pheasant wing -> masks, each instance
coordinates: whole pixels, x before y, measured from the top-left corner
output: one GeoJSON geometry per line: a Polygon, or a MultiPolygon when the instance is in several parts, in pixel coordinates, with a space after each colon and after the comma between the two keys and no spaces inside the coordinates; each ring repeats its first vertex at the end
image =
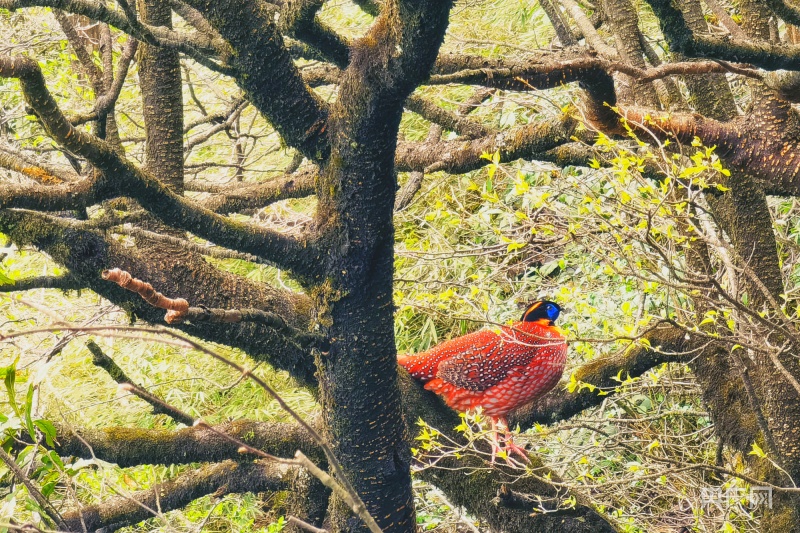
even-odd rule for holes
{"type": "Polygon", "coordinates": [[[516,370],[531,364],[538,353],[537,347],[530,342],[525,342],[516,339],[516,335],[504,333],[499,334],[489,330],[485,330],[471,336],[469,343],[461,346],[459,353],[441,362],[438,367],[437,377],[456,386],[470,391],[481,392],[496,385],[514,374],[516,370]]]}

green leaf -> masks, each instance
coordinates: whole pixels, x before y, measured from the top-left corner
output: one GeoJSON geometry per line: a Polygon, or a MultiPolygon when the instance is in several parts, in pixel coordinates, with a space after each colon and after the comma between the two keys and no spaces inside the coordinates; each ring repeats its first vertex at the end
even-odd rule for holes
{"type": "Polygon", "coordinates": [[[53,480],[46,483],[41,486],[41,492],[43,496],[48,497],[53,493],[57,485],[57,481],[53,480]]]}
{"type": "Polygon", "coordinates": [[[21,418],[19,407],[16,401],[15,389],[16,369],[18,358],[9,366],[0,369],[0,375],[4,375],[4,383],[8,394],[9,402],[16,415],[21,418]]]}
{"type": "Polygon", "coordinates": [[[747,454],[750,455],[754,455],[761,458],[766,458],[767,456],[766,454],[755,441],[752,445],[752,450],[747,454]]]}
{"type": "Polygon", "coordinates": [[[5,285],[14,285],[15,281],[8,276],[2,268],[0,268],[0,286],[5,285]]]}
{"type": "Polygon", "coordinates": [[[54,450],[49,450],[46,454],[47,459],[61,471],[65,470],[65,466],[61,458],[58,453],[54,450]]]}
{"type": "Polygon", "coordinates": [[[36,441],[35,427],[31,415],[32,411],[33,399],[34,388],[32,384],[28,388],[25,401],[25,419],[26,427],[28,431],[29,435],[34,442],[36,441]]]}
{"type": "Polygon", "coordinates": [[[53,446],[55,443],[56,434],[57,434],[55,426],[48,420],[41,419],[33,421],[33,422],[36,427],[41,431],[45,438],[45,440],[48,446],[53,446]]]}

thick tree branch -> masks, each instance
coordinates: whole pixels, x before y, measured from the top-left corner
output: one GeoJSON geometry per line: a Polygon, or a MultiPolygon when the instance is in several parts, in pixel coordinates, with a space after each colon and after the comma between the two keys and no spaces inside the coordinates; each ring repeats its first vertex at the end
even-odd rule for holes
{"type": "Polygon", "coordinates": [[[569,47],[577,45],[579,36],[575,35],[560,11],[557,0],[540,0],[540,5],[545,12],[553,27],[562,46],[569,47]]]}
{"type": "Polygon", "coordinates": [[[153,516],[157,512],[165,512],[183,507],[195,499],[212,493],[218,496],[235,493],[276,491],[285,490],[290,486],[284,479],[287,469],[261,461],[252,463],[237,463],[233,461],[225,461],[218,464],[209,465],[196,469],[191,469],[172,480],[157,485],[151,489],[111,498],[99,504],[89,505],[64,515],[64,521],[68,531],[84,531],[84,527],[91,531],[107,528],[115,529],[135,524],[153,516]]]}
{"type": "Polygon", "coordinates": [[[325,125],[327,121],[327,106],[307,88],[283,43],[274,21],[274,12],[266,7],[264,3],[241,0],[188,0],[187,4],[198,10],[231,46],[234,51],[231,61],[237,72],[234,77],[251,102],[267,118],[289,146],[296,148],[312,161],[322,161],[328,156],[329,149],[325,125]],[[237,17],[231,17],[229,13],[237,13],[237,17]]]}
{"type": "MultiPolygon", "coordinates": [[[[110,9],[105,4],[91,0],[0,0],[0,8],[12,10],[29,7],[38,6],[56,8],[71,13],[80,14],[95,20],[107,23],[143,41],[147,41],[147,36],[136,31],[122,12],[110,9]]],[[[192,35],[179,33],[161,26],[142,26],[154,37],[159,45],[174,48],[196,59],[208,63],[206,58],[225,51],[216,50],[212,39],[206,37],[201,34],[192,35]]]]}
{"type": "Polygon", "coordinates": [[[306,84],[310,87],[317,87],[327,85],[337,85],[341,80],[342,71],[336,66],[326,63],[319,63],[314,65],[305,66],[301,69],[301,73],[306,84]]]}
{"type": "MultiPolygon", "coordinates": [[[[194,302],[212,307],[229,308],[243,306],[273,311],[288,319],[293,328],[308,330],[311,314],[311,301],[307,296],[248,281],[242,277],[217,270],[200,256],[160,243],[154,244],[145,239],[138,241],[136,248],[122,246],[118,241],[90,228],[92,224],[51,217],[37,213],[0,209],[0,230],[20,246],[30,244],[47,253],[57,262],[66,267],[79,283],[124,308],[132,315],[154,323],[162,322],[163,313],[147,304],[138,296],[100,278],[101,270],[117,267],[125,269],[138,277],[150,280],[161,291],[186,297],[194,302]],[[63,241],[73,243],[70,247],[62,246],[63,241]]],[[[257,360],[265,360],[277,368],[285,369],[302,384],[314,387],[316,381],[313,361],[308,353],[280,335],[266,335],[264,326],[253,323],[235,324],[180,324],[178,328],[200,338],[241,348],[257,360]]]]}
{"type": "Polygon", "coordinates": [[[464,83],[515,90],[549,89],[565,83],[588,80],[593,77],[606,75],[617,72],[625,74],[641,82],[649,82],[669,76],[678,75],[682,76],[715,73],[734,73],[761,80],[762,74],[753,69],[717,61],[690,61],[674,63],[665,63],[656,67],[646,68],[638,68],[622,62],[605,59],[589,55],[561,54],[546,54],[533,61],[519,62],[500,59],[490,60],[473,56],[462,56],[452,55],[441,59],[434,73],[426,83],[433,85],[456,83],[464,83]]]}
{"type": "MultiPolygon", "coordinates": [[[[418,114],[427,120],[433,122],[467,137],[473,138],[488,135],[489,131],[486,127],[476,122],[462,117],[464,113],[454,114],[421,97],[412,94],[406,100],[404,105],[408,110],[418,114]]],[[[341,80],[341,71],[335,67],[327,64],[322,64],[301,70],[303,77],[307,84],[312,87],[331,84],[338,84],[341,80]]]]}
{"type": "Polygon", "coordinates": [[[109,228],[110,232],[123,235],[128,235],[133,237],[151,242],[158,242],[166,244],[172,248],[206,256],[222,259],[237,259],[257,263],[262,263],[261,259],[253,255],[235,251],[217,246],[209,246],[185,239],[166,234],[158,233],[142,229],[137,227],[117,226],[113,226],[109,228]]]}
{"type": "Polygon", "coordinates": [[[428,76],[444,37],[451,5],[450,1],[434,2],[415,0],[395,0],[391,9],[384,9],[365,37],[353,45],[348,79],[343,82],[343,90],[350,92],[352,83],[363,83],[370,88],[370,99],[384,98],[393,103],[404,101],[421,82],[428,76]]]}
{"type": "MultiPolygon", "coordinates": [[[[575,380],[606,390],[620,385],[615,378],[620,375],[636,378],[660,364],[672,362],[686,362],[697,355],[692,351],[699,342],[690,338],[684,330],[673,327],[662,327],[651,331],[645,337],[651,346],[635,343],[622,352],[598,359],[582,366],[574,372],[575,380]]],[[[517,410],[509,419],[512,427],[518,424],[523,430],[528,429],[536,423],[546,424],[569,419],[587,409],[601,404],[607,396],[585,388],[572,393],[568,392],[565,386],[558,386],[545,396],[535,402],[517,410]]]]}
{"type": "Polygon", "coordinates": [[[472,120],[457,115],[450,112],[419,96],[412,95],[405,101],[405,107],[409,110],[420,115],[427,120],[440,125],[446,129],[454,131],[463,136],[470,138],[482,137],[488,135],[490,132],[486,127],[472,120]]]}
{"type": "Polygon", "coordinates": [[[68,149],[86,158],[97,168],[101,170],[109,183],[139,201],[141,205],[169,225],[189,231],[224,246],[259,256],[293,272],[299,279],[307,281],[319,275],[320,257],[322,253],[311,238],[296,239],[270,230],[234,221],[216,214],[174,193],[143,170],[138,168],[115,151],[107,143],[73,127],[65,118],[47,89],[41,71],[36,63],[26,58],[11,58],[0,55],[0,76],[19,78],[27,101],[39,114],[45,128],[54,139],[68,149]]]}
{"type": "Polygon", "coordinates": [[[203,425],[188,427],[175,431],[159,429],[118,428],[90,429],[70,429],[59,425],[57,441],[55,449],[60,455],[90,458],[94,456],[105,461],[125,467],[147,464],[180,464],[221,461],[240,457],[239,445],[224,437],[222,433],[275,456],[290,457],[299,449],[316,463],[322,465],[325,461],[324,455],[304,429],[293,423],[253,422],[243,420],[216,425],[211,429],[203,425]]]}
{"type": "Polygon", "coordinates": [[[73,182],[82,178],[75,174],[73,169],[68,170],[33,161],[23,154],[7,146],[0,145],[0,167],[2,167],[19,173],[43,185],[52,185],[67,182],[73,182]]]}
{"type": "Polygon", "coordinates": [[[565,115],[545,122],[534,123],[506,132],[502,132],[470,141],[454,141],[429,144],[404,142],[398,143],[396,161],[397,169],[401,171],[425,171],[430,172],[440,170],[455,174],[468,172],[486,165],[487,161],[481,158],[481,154],[500,152],[501,161],[505,162],[547,151],[570,141],[578,121],[565,115]]]}
{"type": "Polygon", "coordinates": [[[208,22],[201,13],[184,2],[179,0],[170,0],[170,5],[175,12],[199,32],[207,37],[213,45],[214,49],[222,52],[223,59],[227,62],[230,54],[230,47],[221,36],[208,22]]]}
{"type": "Polygon", "coordinates": [[[594,25],[575,0],[558,0],[566,9],[573,19],[583,35],[587,43],[604,57],[609,59],[618,57],[617,51],[612,47],[606,44],[595,28],[594,25]]]}
{"type": "Polygon", "coordinates": [[[53,14],[61,27],[78,59],[83,71],[90,81],[96,97],[103,93],[103,74],[92,58],[83,41],[79,36],[74,26],[66,13],[59,9],[53,9],[53,14]]]}
{"type": "Polygon", "coordinates": [[[163,320],[169,324],[178,324],[186,322],[206,322],[230,324],[244,322],[255,322],[266,326],[286,336],[304,348],[313,343],[322,342],[322,338],[297,329],[290,326],[284,318],[272,312],[249,308],[239,309],[228,309],[201,307],[191,307],[186,299],[180,298],[169,298],[158,292],[148,283],[133,277],[126,271],[116,268],[102,271],[101,277],[141,296],[147,303],[156,308],[168,310],[163,320]]]}
{"type": "Polygon", "coordinates": [[[249,185],[233,189],[227,187],[220,191],[221,195],[210,199],[203,202],[204,207],[215,212],[223,214],[242,211],[248,209],[261,208],[276,202],[287,199],[305,197],[314,194],[314,188],[319,170],[313,168],[263,183],[249,185]]]}
{"type": "Polygon", "coordinates": [[[284,3],[281,10],[280,23],[280,29],[283,34],[291,36],[312,46],[336,65],[342,69],[346,68],[349,62],[350,45],[348,41],[318,19],[316,15],[323,4],[323,0],[293,0],[284,3]]]}
{"type": "MultiPolygon", "coordinates": [[[[111,191],[105,179],[101,176],[91,176],[78,181],[63,183],[56,185],[12,185],[4,184],[0,189],[0,208],[19,208],[49,211],[61,211],[85,208],[108,197],[111,191]]],[[[37,168],[25,167],[25,171],[32,172],[37,168]]],[[[4,154],[0,151],[0,160],[4,154]]]]}
{"type": "MultiPolygon", "coordinates": [[[[600,4],[606,17],[608,26],[613,34],[619,59],[624,63],[643,70],[647,67],[644,57],[645,52],[641,45],[642,35],[639,29],[639,17],[634,3],[630,0],[600,0],[600,4]]],[[[652,84],[635,80],[626,80],[627,76],[618,76],[618,87],[625,90],[626,100],[632,101],[638,104],[657,108],[659,101],[655,88],[652,84]],[[628,92],[631,98],[627,98],[628,92]]]]}
{"type": "Polygon", "coordinates": [[[785,0],[765,0],[765,2],[774,13],[787,22],[794,25],[800,25],[800,9],[791,5],[785,0]]]}
{"type": "Polygon", "coordinates": [[[17,292],[43,288],[48,289],[59,289],[63,291],[85,289],[87,285],[68,273],[60,276],[41,276],[16,280],[14,284],[0,285],[0,292],[17,292]]]}
{"type": "Polygon", "coordinates": [[[777,44],[765,41],[733,41],[705,35],[696,35],[688,27],[681,11],[669,0],[645,0],[653,9],[662,30],[670,45],[670,49],[691,57],[701,57],[750,63],[766,70],[776,70],[780,69],[795,70],[800,69],[800,46],[777,44]]]}

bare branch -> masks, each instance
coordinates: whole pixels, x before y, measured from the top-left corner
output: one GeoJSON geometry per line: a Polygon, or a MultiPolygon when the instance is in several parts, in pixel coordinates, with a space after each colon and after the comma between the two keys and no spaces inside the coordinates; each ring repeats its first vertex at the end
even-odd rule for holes
{"type": "MultiPolygon", "coordinates": [[[[197,146],[205,142],[217,133],[229,130],[233,124],[240,116],[242,112],[249,104],[249,102],[243,99],[236,108],[221,122],[201,133],[187,140],[185,147],[187,153],[197,146]]],[[[208,122],[215,120],[213,118],[208,120],[208,122]]]]}
{"type": "MultiPolygon", "coordinates": [[[[316,250],[316,242],[307,236],[302,239],[296,239],[277,232],[251,225],[246,225],[215,214],[176,194],[145,171],[136,167],[118,153],[107,143],[73,127],[65,118],[47,89],[38,65],[31,59],[0,56],[0,76],[20,78],[24,94],[29,103],[38,113],[48,133],[61,144],[72,151],[85,157],[96,167],[103,171],[106,180],[137,200],[147,209],[167,224],[187,230],[225,246],[262,257],[290,270],[302,280],[308,280],[318,275],[320,268],[322,251],[316,250]]],[[[58,200],[64,202],[65,192],[58,200]]]]}
{"type": "Polygon", "coordinates": [[[283,34],[295,37],[313,47],[340,68],[346,68],[349,62],[350,45],[348,41],[318,19],[316,15],[323,4],[323,0],[301,0],[283,3],[280,19],[280,29],[283,34]]]}
{"type": "Polygon", "coordinates": [[[100,504],[88,505],[64,515],[65,530],[72,531],[83,531],[83,526],[92,531],[108,527],[117,528],[138,523],[155,515],[156,511],[163,512],[181,508],[197,498],[212,493],[220,496],[233,493],[276,491],[285,490],[289,485],[283,480],[284,468],[262,462],[248,463],[237,463],[233,461],[225,461],[218,464],[204,466],[198,469],[191,469],[174,479],[157,485],[151,489],[111,498],[100,504]]]}
{"type": "Polygon", "coordinates": [[[14,284],[0,285],[0,292],[16,292],[44,288],[51,289],[49,288],[64,290],[78,290],[86,288],[86,284],[69,274],[58,276],[42,276],[16,280],[14,284]]]}
{"type": "Polygon", "coordinates": [[[231,60],[236,72],[234,77],[251,102],[271,123],[288,145],[300,150],[311,161],[320,161],[326,158],[329,151],[326,129],[327,115],[327,105],[311,92],[304,83],[286,48],[274,22],[274,11],[267,8],[267,4],[242,0],[188,0],[187,4],[198,10],[206,19],[228,42],[235,52],[231,60]],[[237,13],[237,17],[230,17],[230,13],[237,13]]]}
{"type": "Polygon", "coordinates": [[[30,496],[35,500],[39,507],[46,515],[51,522],[62,529],[66,529],[66,525],[65,518],[61,516],[58,512],[37,487],[33,483],[23,470],[17,464],[13,457],[8,454],[4,449],[0,448],[0,459],[14,475],[26,488],[30,496]]]}
{"type": "MultiPolygon", "coordinates": [[[[220,196],[203,202],[204,207],[218,213],[224,213],[239,212],[246,209],[261,208],[276,202],[287,199],[305,197],[314,194],[314,187],[318,173],[318,169],[309,169],[293,174],[287,175],[281,178],[266,182],[232,189],[228,187],[216,191],[208,190],[204,192],[222,192],[220,196]]],[[[191,189],[191,184],[186,187],[191,189]]]]}
{"type": "Polygon", "coordinates": [[[148,392],[138,385],[134,383],[114,361],[107,355],[102,350],[93,340],[89,340],[86,345],[92,355],[92,360],[93,364],[105,370],[113,380],[124,387],[124,389],[151,405],[153,414],[165,414],[177,422],[188,426],[194,424],[194,419],[166,403],[160,398],[148,392]]]}
{"type": "Polygon", "coordinates": [[[800,69],[800,46],[779,44],[763,41],[731,41],[705,35],[695,35],[688,27],[681,11],[673,5],[670,0],[646,0],[659,20],[662,30],[670,45],[671,49],[691,57],[702,57],[751,63],[766,70],[776,70],[780,69],[795,70],[800,69]]]}
{"type": "Polygon", "coordinates": [[[482,125],[469,119],[461,117],[449,112],[429,101],[419,96],[412,95],[406,100],[405,105],[409,110],[418,114],[427,120],[431,121],[468,138],[482,137],[490,134],[489,130],[482,125]]]}
{"type": "Polygon", "coordinates": [[[536,153],[544,152],[569,141],[577,124],[575,119],[567,115],[539,123],[535,122],[508,132],[502,132],[468,142],[460,141],[441,142],[436,144],[402,142],[398,143],[396,161],[397,169],[401,171],[423,171],[428,172],[444,170],[450,173],[464,173],[484,166],[488,162],[480,156],[485,153],[500,152],[501,161],[508,161],[531,156],[536,153]]]}

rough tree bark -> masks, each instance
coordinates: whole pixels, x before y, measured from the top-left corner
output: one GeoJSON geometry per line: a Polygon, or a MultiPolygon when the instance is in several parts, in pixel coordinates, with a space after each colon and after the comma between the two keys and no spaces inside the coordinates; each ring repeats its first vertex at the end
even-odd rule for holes
{"type": "MultiPolygon", "coordinates": [[[[648,0],[679,63],[663,63],[641,34],[635,2],[603,0],[606,17],[592,21],[575,1],[563,0],[564,13],[553,0],[544,4],[567,51],[535,53],[521,60],[439,53],[453,4],[445,0],[399,0],[359,3],[377,18],[364,36],[352,41],[337,34],[317,17],[323,2],[185,1],[143,0],[138,18],[126,2],[119,11],[89,0],[0,0],[2,9],[47,6],[99,20],[144,42],[138,61],[146,141],[146,163],[141,169],[124,156],[114,122],[114,103],[136,47],[125,47],[114,79],[110,29],[102,29],[102,68],[96,66],[65,18],[58,20],[93,82],[98,103],[94,112],[67,118],[49,92],[35,60],[0,54],[0,76],[19,79],[26,101],[51,139],[95,169],[89,177],[32,164],[14,151],[0,151],[0,165],[36,181],[0,189],[0,229],[19,245],[33,245],[70,270],[59,279],[33,279],[16,287],[90,288],[137,316],[158,324],[163,313],[100,277],[102,269],[121,268],[192,305],[231,309],[255,308],[280,315],[289,328],[325,338],[310,351],[277,329],[252,323],[181,325],[182,329],[201,338],[241,348],[318,392],[323,415],[316,425],[332,445],[346,475],[386,533],[415,531],[407,421],[422,417],[454,438],[455,415],[397,371],[392,298],[396,171],[465,173],[488,164],[481,154],[497,152],[503,162],[523,157],[574,165],[606,160],[579,142],[592,139],[569,106],[561,116],[502,132],[435,106],[412,92],[422,84],[461,83],[515,91],[543,90],[578,81],[584,91],[583,118],[609,135],[626,133],[614,105],[636,131],[689,144],[696,135],[733,169],[726,193],[708,193],[706,201],[736,255],[740,285],[750,299],[742,312],[757,322],[757,312],[778,302],[785,289],[764,191],[791,196],[800,194],[800,127],[791,103],[798,101],[795,85],[766,88],[751,81],[754,104],[740,117],[724,72],[764,79],[761,69],[800,68],[800,47],[773,43],[773,14],[795,23],[796,10],[784,2],[738,2],[748,38],[721,39],[708,33],[699,1],[648,0]],[[185,197],[181,54],[234,79],[249,101],[286,143],[314,165],[272,183],[213,192],[219,196],[198,202],[185,197]],[[188,242],[187,231],[258,262],[279,266],[303,286],[304,295],[253,282],[212,267],[188,242]],[[313,195],[318,201],[312,224],[296,237],[220,215],[262,207],[274,201],[313,195]],[[659,114],[654,80],[683,74],[696,114],[659,114]],[[397,141],[404,106],[437,125],[425,142],[397,141]],[[137,250],[120,245],[113,230],[129,220],[170,237],[160,240],[139,232],[137,250]],[[112,201],[124,203],[125,220],[110,212],[94,220],[78,220],[58,214],[112,201]],[[328,104],[310,86],[337,85],[336,97],[328,104]],[[323,60],[321,69],[297,68],[296,57],[323,60]],[[189,32],[172,28],[172,9],[194,28],[189,32]],[[581,50],[567,15],[595,50],[581,50]],[[633,81],[632,93],[614,81],[621,74],[633,81]],[[599,23],[610,29],[617,51],[606,42],[599,23]],[[445,142],[438,127],[452,131],[459,138],[445,142]],[[93,136],[79,126],[91,120],[97,121],[93,136]]],[[[781,464],[795,480],[800,476],[800,402],[786,374],[800,378],[796,339],[781,333],[768,340],[795,346],[777,355],[781,368],[763,352],[744,362],[756,392],[753,399],[723,343],[708,343],[676,327],[651,331],[650,342],[680,354],[703,352],[690,360],[723,443],[745,454],[755,440],[774,439],[781,464]],[[758,422],[760,405],[767,427],[758,422]]],[[[361,532],[366,527],[335,497],[327,507],[295,505],[303,498],[320,500],[321,488],[299,471],[279,472],[246,462],[232,463],[237,449],[199,428],[176,432],[78,430],[79,438],[62,429],[58,451],[86,457],[88,442],[98,456],[123,466],[154,462],[217,462],[168,486],[171,507],[216,490],[282,490],[290,483],[297,488],[293,510],[303,518],[337,532],[361,532]]],[[[537,514],[513,501],[515,492],[555,497],[554,487],[533,478],[515,479],[501,467],[467,478],[457,471],[426,469],[422,475],[497,531],[614,531],[615,527],[576,492],[577,508],[563,515],[537,514]]],[[[687,359],[633,346],[625,354],[591,363],[577,372],[580,380],[607,387],[620,370],[635,376],[664,362],[687,359]]],[[[298,447],[317,460],[323,456],[296,427],[240,422],[220,429],[285,456],[298,447]]],[[[556,392],[514,417],[523,427],[566,419],[603,401],[596,394],[556,392]]],[[[113,524],[112,517],[130,524],[144,516],[141,507],[117,500],[84,511],[93,527],[113,524]]],[[[793,498],[780,496],[775,511],[764,515],[764,532],[800,530],[793,498]]],[[[699,249],[693,269],[711,278],[715,271],[699,249]]],[[[779,485],[786,481],[774,469],[765,468],[757,475],[779,485]]],[[[238,100],[221,121],[224,126],[243,102],[238,100]]],[[[140,502],[155,501],[155,491],[136,495],[140,502]]],[[[74,513],[65,517],[76,530],[80,521],[74,513]]]]}

